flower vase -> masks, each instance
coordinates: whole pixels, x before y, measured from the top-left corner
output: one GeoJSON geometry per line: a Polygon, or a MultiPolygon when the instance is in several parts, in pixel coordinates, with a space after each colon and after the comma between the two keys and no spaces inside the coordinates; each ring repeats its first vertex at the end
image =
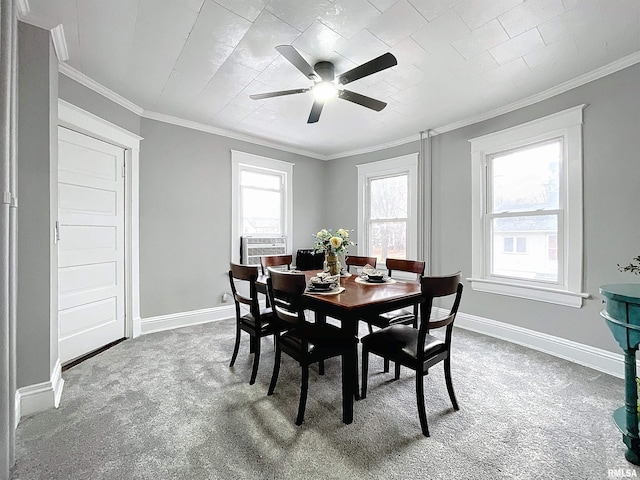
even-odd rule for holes
{"type": "Polygon", "coordinates": [[[340,268],[337,255],[332,252],[327,252],[325,258],[326,266],[325,270],[329,272],[330,275],[338,275],[340,272],[340,268]]]}

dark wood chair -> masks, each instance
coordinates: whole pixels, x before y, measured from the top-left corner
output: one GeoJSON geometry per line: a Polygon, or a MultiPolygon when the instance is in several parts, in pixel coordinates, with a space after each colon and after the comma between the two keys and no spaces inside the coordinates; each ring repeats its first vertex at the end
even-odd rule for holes
{"type": "Polygon", "coordinates": [[[283,269],[289,270],[293,261],[293,255],[273,255],[269,256],[260,256],[261,270],[263,275],[267,274],[267,269],[270,267],[286,267],[283,269]]]}
{"type": "Polygon", "coordinates": [[[350,270],[352,266],[357,267],[363,267],[368,264],[373,267],[376,267],[377,259],[378,258],[374,257],[349,255],[346,258],[347,271],[350,270]]]}
{"type": "Polygon", "coordinates": [[[365,336],[362,340],[362,354],[363,358],[362,375],[362,399],[367,398],[368,356],[372,353],[395,363],[395,379],[399,378],[400,364],[416,371],[416,389],[418,413],[423,434],[429,436],[424,399],[424,376],[432,366],[443,360],[446,385],[454,410],[459,409],[452,385],[450,366],[451,341],[453,326],[460,302],[463,289],[459,272],[453,275],[438,277],[422,277],[421,284],[423,302],[420,308],[421,321],[419,329],[403,324],[392,325],[365,336]],[[431,320],[433,298],[448,297],[455,295],[448,315],[443,318],[431,320]],[[429,334],[430,330],[446,326],[444,340],[429,334]]]}
{"type": "MultiPolygon", "coordinates": [[[[372,334],[372,326],[376,326],[380,328],[384,328],[390,325],[397,324],[412,324],[417,328],[418,306],[417,304],[412,308],[404,308],[395,310],[373,317],[362,319],[369,324],[369,330],[372,334]]],[[[424,273],[425,265],[425,261],[419,261],[399,259],[393,259],[389,258],[385,261],[388,271],[388,276],[393,278],[393,272],[403,272],[415,274],[415,280],[418,281],[424,273]]]]}
{"type": "Polygon", "coordinates": [[[338,327],[325,323],[311,323],[306,320],[302,300],[306,285],[305,275],[278,271],[270,269],[267,284],[275,319],[280,325],[280,330],[286,332],[276,335],[276,350],[273,374],[267,395],[273,395],[278,378],[282,352],[286,353],[300,364],[302,371],[301,386],[296,425],[303,424],[308,390],[309,372],[309,365],[337,356],[342,356],[342,368],[343,416],[346,409],[346,402],[351,402],[357,383],[357,338],[346,334],[338,327]]]}
{"type": "Polygon", "coordinates": [[[231,289],[235,305],[236,321],[236,336],[234,349],[229,367],[233,367],[237,357],[240,343],[241,331],[248,333],[250,337],[250,350],[254,355],[253,367],[249,384],[254,384],[259,366],[261,337],[272,335],[279,331],[277,323],[273,322],[273,313],[271,308],[261,309],[258,300],[256,286],[256,280],[258,276],[258,267],[230,263],[230,269],[228,273],[231,289]],[[241,281],[248,284],[249,290],[248,296],[239,292],[237,287],[241,281]],[[241,305],[246,305],[249,309],[248,313],[242,314],[241,305]]]}

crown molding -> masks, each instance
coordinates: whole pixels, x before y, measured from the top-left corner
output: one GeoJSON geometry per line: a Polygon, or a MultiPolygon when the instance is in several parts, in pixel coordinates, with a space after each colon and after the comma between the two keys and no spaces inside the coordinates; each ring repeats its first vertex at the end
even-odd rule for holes
{"type": "Polygon", "coordinates": [[[54,47],[59,62],[65,62],[69,60],[69,54],[65,36],[64,31],[63,25],[60,24],[51,29],[51,33],[54,47]]]}
{"type": "Polygon", "coordinates": [[[205,132],[222,136],[284,151],[322,160],[327,160],[326,156],[310,151],[293,147],[263,138],[240,133],[225,129],[164,114],[145,110],[142,116],[146,118],[205,132]]]}
{"type": "Polygon", "coordinates": [[[620,59],[591,71],[534,95],[484,113],[477,115],[433,129],[432,130],[434,135],[441,134],[477,123],[532,105],[588,83],[599,79],[640,62],[640,50],[620,59]]]}
{"type": "Polygon", "coordinates": [[[112,101],[115,103],[140,116],[144,114],[144,109],[92,79],[69,65],[65,63],[59,63],[59,72],[112,101]]]}
{"type": "Polygon", "coordinates": [[[402,145],[416,141],[419,141],[421,135],[417,134],[413,135],[389,142],[368,147],[346,151],[326,156],[322,159],[327,160],[332,160],[352,156],[374,152],[402,145]]]}

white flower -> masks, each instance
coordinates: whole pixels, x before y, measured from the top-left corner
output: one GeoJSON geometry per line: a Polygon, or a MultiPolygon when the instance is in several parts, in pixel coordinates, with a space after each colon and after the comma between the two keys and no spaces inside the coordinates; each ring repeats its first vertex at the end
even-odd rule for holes
{"type": "Polygon", "coordinates": [[[340,248],[342,246],[343,242],[342,238],[337,236],[333,236],[330,240],[330,243],[333,248],[336,249],[340,248]]]}

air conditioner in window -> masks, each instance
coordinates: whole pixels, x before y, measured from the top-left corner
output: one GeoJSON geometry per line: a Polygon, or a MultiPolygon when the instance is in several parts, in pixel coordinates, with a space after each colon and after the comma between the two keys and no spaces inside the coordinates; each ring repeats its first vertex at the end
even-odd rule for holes
{"type": "Polygon", "coordinates": [[[286,236],[259,236],[241,236],[241,256],[240,260],[242,264],[249,265],[260,265],[260,256],[273,255],[282,255],[286,254],[286,236]]]}

